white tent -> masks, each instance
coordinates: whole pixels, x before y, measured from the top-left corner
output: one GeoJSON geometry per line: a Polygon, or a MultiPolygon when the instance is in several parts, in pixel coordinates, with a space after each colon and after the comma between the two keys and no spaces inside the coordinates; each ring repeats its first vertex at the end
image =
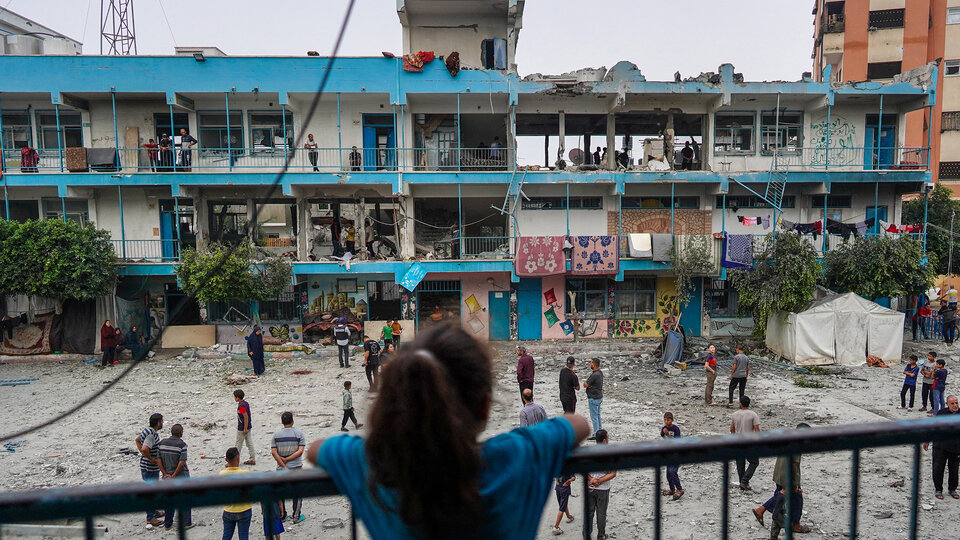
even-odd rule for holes
{"type": "Polygon", "coordinates": [[[842,295],[832,294],[815,301],[805,310],[799,313],[774,312],[767,319],[766,347],[798,365],[817,365],[836,364],[850,366],[863,364],[867,355],[874,355],[888,362],[901,360],[903,334],[904,314],[881,306],[852,293],[842,295]]]}

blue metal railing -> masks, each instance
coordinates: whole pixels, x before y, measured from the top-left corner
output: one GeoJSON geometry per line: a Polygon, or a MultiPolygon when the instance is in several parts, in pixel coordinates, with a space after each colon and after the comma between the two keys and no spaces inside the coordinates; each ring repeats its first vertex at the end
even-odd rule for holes
{"type": "MultiPolygon", "coordinates": [[[[653,510],[653,539],[661,539],[662,523],[660,485],[661,469],[668,465],[715,463],[721,466],[720,530],[722,539],[729,539],[729,462],[738,459],[775,457],[828,452],[851,452],[849,538],[857,538],[859,526],[860,451],[867,448],[902,446],[912,447],[908,538],[916,540],[919,529],[919,494],[921,475],[921,443],[951,441],[960,438],[960,415],[916,420],[837,426],[800,430],[784,430],[706,438],[691,437],[682,439],[592,446],[575,450],[563,469],[571,474],[631,469],[649,469],[655,474],[654,491],[651,495],[653,510]]],[[[87,539],[95,538],[94,519],[107,509],[114,514],[139,512],[160,508],[184,509],[256,501],[268,503],[265,508],[273,508],[272,503],[283,499],[333,496],[339,494],[332,480],[322,470],[300,470],[162,481],[158,483],[133,483],[8,493],[0,494],[0,524],[74,518],[84,519],[87,539]]],[[[178,511],[179,539],[187,538],[185,517],[178,511]]],[[[789,524],[793,508],[792,497],[787,497],[785,523],[789,524]]],[[[790,492],[794,482],[791,467],[787,467],[786,491],[790,492]]],[[[356,538],[356,524],[351,515],[351,535],[356,538]]],[[[794,534],[788,525],[784,534],[790,540],[794,534]]],[[[584,491],[590,488],[584,479],[584,491]]]]}
{"type": "Polygon", "coordinates": [[[129,261],[174,261],[180,259],[181,241],[174,239],[123,240],[111,240],[118,259],[129,261]]]}

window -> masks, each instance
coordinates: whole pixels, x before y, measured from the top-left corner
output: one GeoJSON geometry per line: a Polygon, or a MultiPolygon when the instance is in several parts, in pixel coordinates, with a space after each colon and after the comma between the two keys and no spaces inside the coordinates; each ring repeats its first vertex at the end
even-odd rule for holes
{"type": "Polygon", "coordinates": [[[81,225],[85,225],[89,221],[88,202],[86,199],[42,199],[44,218],[50,219],[63,219],[65,210],[67,220],[75,221],[81,225]]]}
{"type": "Polygon", "coordinates": [[[887,79],[892,78],[901,72],[901,61],[896,61],[894,62],[889,62],[869,63],[867,67],[867,79],[887,79]]]}
{"type": "MultiPolygon", "coordinates": [[[[646,209],[671,208],[671,197],[667,196],[652,196],[650,197],[623,197],[621,201],[621,208],[626,209],[646,209]]],[[[675,196],[673,199],[673,208],[680,209],[700,209],[700,198],[696,196],[675,196]]]]}
{"type": "Polygon", "coordinates": [[[772,155],[778,147],[782,154],[794,154],[801,152],[802,142],[803,121],[802,113],[780,111],[778,120],[776,111],[761,113],[761,155],[772,155]],[[779,124],[779,134],[776,130],[779,124]]]}
{"type": "MultiPolygon", "coordinates": [[[[852,196],[848,195],[828,195],[826,199],[827,204],[827,208],[841,209],[846,208],[852,208],[852,196]]],[[[812,208],[824,208],[824,198],[821,196],[812,196],[812,208]]]]}
{"type": "Polygon", "coordinates": [[[0,204],[0,215],[4,219],[10,219],[11,221],[24,222],[28,220],[35,220],[40,218],[38,201],[34,200],[10,200],[5,204],[0,204]],[[9,217],[6,215],[7,205],[9,205],[10,215],[9,217]]]}
{"type": "Polygon", "coordinates": [[[249,229],[247,205],[242,203],[218,202],[220,203],[209,202],[210,241],[233,244],[246,237],[249,229]]]}
{"type": "Polygon", "coordinates": [[[960,75],[960,60],[946,60],[945,63],[945,67],[944,76],[955,76],[960,75]]]}
{"type": "Polygon", "coordinates": [[[943,112],[942,114],[941,131],[947,131],[960,130],[960,111],[952,111],[950,112],[943,112]]]}
{"type": "Polygon", "coordinates": [[[845,2],[840,1],[838,2],[828,2],[825,7],[826,17],[824,27],[824,32],[829,33],[836,33],[844,31],[844,21],[845,23],[844,12],[845,2]]]}
{"type": "Polygon", "coordinates": [[[231,299],[224,301],[213,301],[208,303],[208,320],[214,323],[249,323],[251,319],[252,314],[250,302],[246,300],[241,300],[231,299]]]}
{"type": "MultiPolygon", "coordinates": [[[[520,207],[525,210],[558,210],[567,209],[568,197],[563,196],[559,197],[532,197],[528,200],[524,199],[520,207]]],[[[569,197],[569,209],[574,210],[598,210],[602,209],[602,197],[569,197]]]]}
{"type": "Polygon", "coordinates": [[[946,24],[960,24],[960,7],[949,7],[947,9],[946,24]]]}
{"type": "Polygon", "coordinates": [[[615,295],[616,317],[623,318],[651,318],[656,316],[656,277],[639,277],[625,278],[623,282],[617,282],[615,295]]]}
{"type": "Polygon", "coordinates": [[[486,39],[481,41],[481,64],[484,69],[506,69],[506,60],[507,54],[506,40],[502,38],[486,39]]]}
{"type": "MultiPolygon", "coordinates": [[[[83,147],[82,121],[80,112],[72,111],[61,111],[59,117],[60,127],[62,132],[61,143],[63,147],[83,147]]],[[[38,128],[39,147],[43,149],[58,149],[57,132],[57,116],[56,111],[36,111],[38,128]]]]}
{"type": "Polygon", "coordinates": [[[728,284],[727,280],[711,280],[710,287],[707,291],[707,297],[709,305],[709,315],[712,317],[736,317],[738,306],[738,294],[736,290],[728,284]]]}
{"type": "Polygon", "coordinates": [[[940,162],[939,167],[939,179],[960,179],[960,161],[950,161],[946,162],[940,162]]]}
{"type": "Polygon", "coordinates": [[[242,113],[238,111],[231,111],[229,115],[229,140],[227,125],[228,119],[225,111],[197,112],[198,136],[201,155],[220,154],[225,154],[228,147],[236,154],[242,153],[243,144],[242,125],[242,113]]]}
{"type": "Polygon", "coordinates": [[[901,8],[899,9],[892,9],[872,11],[869,12],[869,25],[870,30],[888,28],[904,28],[904,19],[905,9],[901,8]]]}
{"type": "Polygon", "coordinates": [[[261,321],[273,322],[294,321],[299,321],[301,317],[300,306],[300,294],[292,292],[284,292],[275,299],[262,300],[258,302],[261,321]]]}
{"type": "MultiPolygon", "coordinates": [[[[733,196],[727,195],[725,204],[727,209],[754,208],[772,208],[770,204],[763,199],[759,197],[751,195],[739,196],[733,196]]],[[[781,204],[781,208],[795,208],[795,196],[785,195],[782,199],[781,204]]],[[[717,209],[724,208],[724,196],[716,196],[715,203],[717,209]]]]}
{"type": "Polygon", "coordinates": [[[2,140],[3,148],[7,150],[9,154],[15,154],[19,157],[19,149],[32,146],[31,126],[30,115],[27,110],[4,110],[0,119],[2,122],[2,140]],[[14,153],[12,150],[18,150],[14,153]]]}
{"type": "MultiPolygon", "coordinates": [[[[294,148],[294,126],[292,113],[288,111],[284,113],[278,112],[250,112],[249,119],[251,137],[250,144],[253,148],[254,152],[271,150],[284,147],[284,123],[286,130],[286,145],[288,149],[294,148]]],[[[233,118],[231,114],[231,124],[233,118]]]]}
{"type": "MultiPolygon", "coordinates": [[[[567,278],[566,283],[566,292],[575,294],[575,307],[578,314],[587,319],[609,318],[609,312],[607,302],[607,278],[567,278]]],[[[566,313],[571,316],[573,312],[569,303],[569,293],[566,298],[566,313]]]]}
{"type": "Polygon", "coordinates": [[[717,113],[715,117],[715,154],[733,154],[752,153],[754,149],[753,145],[755,122],[755,115],[751,113],[717,113]]]}

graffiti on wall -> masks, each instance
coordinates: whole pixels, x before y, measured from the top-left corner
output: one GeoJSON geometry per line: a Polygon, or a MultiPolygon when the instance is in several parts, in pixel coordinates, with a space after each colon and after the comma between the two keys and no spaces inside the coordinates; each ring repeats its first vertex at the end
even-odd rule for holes
{"type": "Polygon", "coordinates": [[[855,141],[856,135],[856,128],[843,117],[837,116],[830,121],[829,128],[825,117],[821,122],[811,124],[814,147],[810,165],[827,165],[827,136],[829,132],[829,164],[834,165],[854,165],[861,156],[857,156],[855,149],[857,145],[855,141]]]}
{"type": "Polygon", "coordinates": [[[754,322],[752,318],[712,318],[710,321],[710,336],[739,336],[752,334],[754,326],[754,322]]]}

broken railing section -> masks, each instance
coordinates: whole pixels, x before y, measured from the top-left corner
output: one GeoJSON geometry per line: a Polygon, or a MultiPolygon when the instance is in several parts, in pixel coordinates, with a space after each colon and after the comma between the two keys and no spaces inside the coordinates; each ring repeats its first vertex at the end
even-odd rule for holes
{"type": "MultiPolygon", "coordinates": [[[[835,426],[800,430],[779,430],[741,435],[591,446],[575,450],[564,466],[564,472],[572,474],[631,469],[650,469],[655,475],[654,492],[650,494],[653,508],[654,538],[661,539],[662,527],[660,484],[661,470],[664,466],[713,462],[720,466],[722,483],[720,537],[729,539],[729,462],[738,458],[766,458],[828,452],[851,452],[849,538],[856,538],[858,533],[860,469],[860,451],[870,447],[912,446],[908,538],[915,540],[918,536],[921,466],[921,443],[955,440],[960,429],[960,417],[938,417],[919,420],[835,426]]],[[[97,537],[96,517],[104,514],[105,507],[112,514],[141,512],[159,507],[180,509],[215,506],[250,501],[269,503],[291,497],[300,498],[335,496],[340,494],[331,478],[321,469],[294,470],[243,475],[185,479],[148,484],[143,482],[0,494],[0,524],[71,519],[85,519],[86,539],[91,540],[97,537]]],[[[178,539],[187,538],[185,519],[177,522],[178,539]]],[[[351,538],[357,538],[356,523],[351,513],[351,538]]],[[[786,523],[794,509],[788,496],[786,523]]],[[[788,467],[787,491],[793,483],[792,470],[788,467]]],[[[786,526],[786,539],[792,539],[794,532],[786,526]]]]}

